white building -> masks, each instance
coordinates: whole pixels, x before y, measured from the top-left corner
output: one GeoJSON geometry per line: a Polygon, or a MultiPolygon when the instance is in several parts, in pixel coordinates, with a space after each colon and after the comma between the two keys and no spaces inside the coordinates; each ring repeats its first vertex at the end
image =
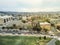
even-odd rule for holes
{"type": "Polygon", "coordinates": [[[4,16],[0,16],[0,25],[2,25],[7,22],[12,20],[13,16],[10,16],[6,15],[4,16]]]}
{"type": "Polygon", "coordinates": [[[55,23],[53,24],[60,23],[60,19],[50,19],[50,23],[55,23]]]}
{"type": "Polygon", "coordinates": [[[24,16],[23,15],[22,20],[27,20],[27,18],[28,17],[24,16]]]}

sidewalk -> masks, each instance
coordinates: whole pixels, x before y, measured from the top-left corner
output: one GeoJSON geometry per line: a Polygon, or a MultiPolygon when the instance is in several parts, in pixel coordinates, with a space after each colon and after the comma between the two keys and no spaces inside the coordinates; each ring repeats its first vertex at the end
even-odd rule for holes
{"type": "Polygon", "coordinates": [[[56,39],[52,39],[51,41],[46,44],[48,45],[55,45],[56,39]]]}

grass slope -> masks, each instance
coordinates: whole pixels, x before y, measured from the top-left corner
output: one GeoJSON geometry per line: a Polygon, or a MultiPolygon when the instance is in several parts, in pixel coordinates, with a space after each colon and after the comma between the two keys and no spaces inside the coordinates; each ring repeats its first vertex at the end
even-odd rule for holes
{"type": "Polygon", "coordinates": [[[60,45],[60,41],[58,39],[55,43],[56,45],[60,45]]]}
{"type": "Polygon", "coordinates": [[[0,36],[0,45],[44,45],[52,39],[48,38],[44,40],[43,38],[39,39],[39,37],[35,37],[31,36],[32,37],[24,36],[0,36]]]}

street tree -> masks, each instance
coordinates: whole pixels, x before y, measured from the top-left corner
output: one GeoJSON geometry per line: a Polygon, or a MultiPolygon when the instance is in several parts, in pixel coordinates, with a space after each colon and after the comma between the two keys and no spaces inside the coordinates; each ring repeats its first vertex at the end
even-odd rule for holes
{"type": "Polygon", "coordinates": [[[34,27],[33,25],[33,30],[36,30],[38,34],[39,32],[40,34],[40,32],[42,28],[40,26],[39,21],[34,27]]]}

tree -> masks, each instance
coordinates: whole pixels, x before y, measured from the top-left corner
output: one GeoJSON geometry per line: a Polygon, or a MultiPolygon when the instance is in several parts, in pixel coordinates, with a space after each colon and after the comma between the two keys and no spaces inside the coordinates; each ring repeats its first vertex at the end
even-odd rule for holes
{"type": "Polygon", "coordinates": [[[38,38],[41,39],[41,37],[38,38]]]}
{"type": "Polygon", "coordinates": [[[23,23],[26,23],[26,20],[22,20],[23,23]]]}
{"type": "Polygon", "coordinates": [[[38,33],[40,32],[42,28],[41,27],[39,21],[36,25],[36,29],[38,33]]]}
{"type": "Polygon", "coordinates": [[[46,36],[44,36],[44,39],[46,39],[46,36]]]}
{"type": "Polygon", "coordinates": [[[56,25],[54,23],[50,23],[52,24],[50,25],[54,27],[56,25]]]}
{"type": "Polygon", "coordinates": [[[22,28],[19,28],[19,30],[22,30],[22,28]]]}
{"type": "Polygon", "coordinates": [[[9,27],[6,27],[6,29],[9,29],[9,27]]]}
{"type": "Polygon", "coordinates": [[[39,21],[33,28],[33,30],[36,30],[38,32],[36,33],[40,33],[40,32],[42,28],[40,26],[39,21]]]}
{"type": "Polygon", "coordinates": [[[50,22],[50,20],[48,19],[44,20],[47,21],[49,24],[50,22]]]}
{"type": "Polygon", "coordinates": [[[2,27],[2,29],[5,29],[5,27],[2,27]]]}
{"type": "Polygon", "coordinates": [[[16,24],[13,24],[13,28],[16,28],[16,24]]]}
{"type": "Polygon", "coordinates": [[[4,19],[4,23],[6,23],[6,19],[4,19]]]}
{"type": "Polygon", "coordinates": [[[57,26],[57,29],[60,30],[60,26],[57,26]]]}
{"type": "Polygon", "coordinates": [[[44,27],[44,31],[47,32],[49,30],[45,28],[44,27]]]}
{"type": "Polygon", "coordinates": [[[13,27],[8,27],[11,29],[13,29],[13,27]]]}
{"type": "Polygon", "coordinates": [[[35,19],[35,17],[31,17],[31,20],[34,21],[35,19]]]}

